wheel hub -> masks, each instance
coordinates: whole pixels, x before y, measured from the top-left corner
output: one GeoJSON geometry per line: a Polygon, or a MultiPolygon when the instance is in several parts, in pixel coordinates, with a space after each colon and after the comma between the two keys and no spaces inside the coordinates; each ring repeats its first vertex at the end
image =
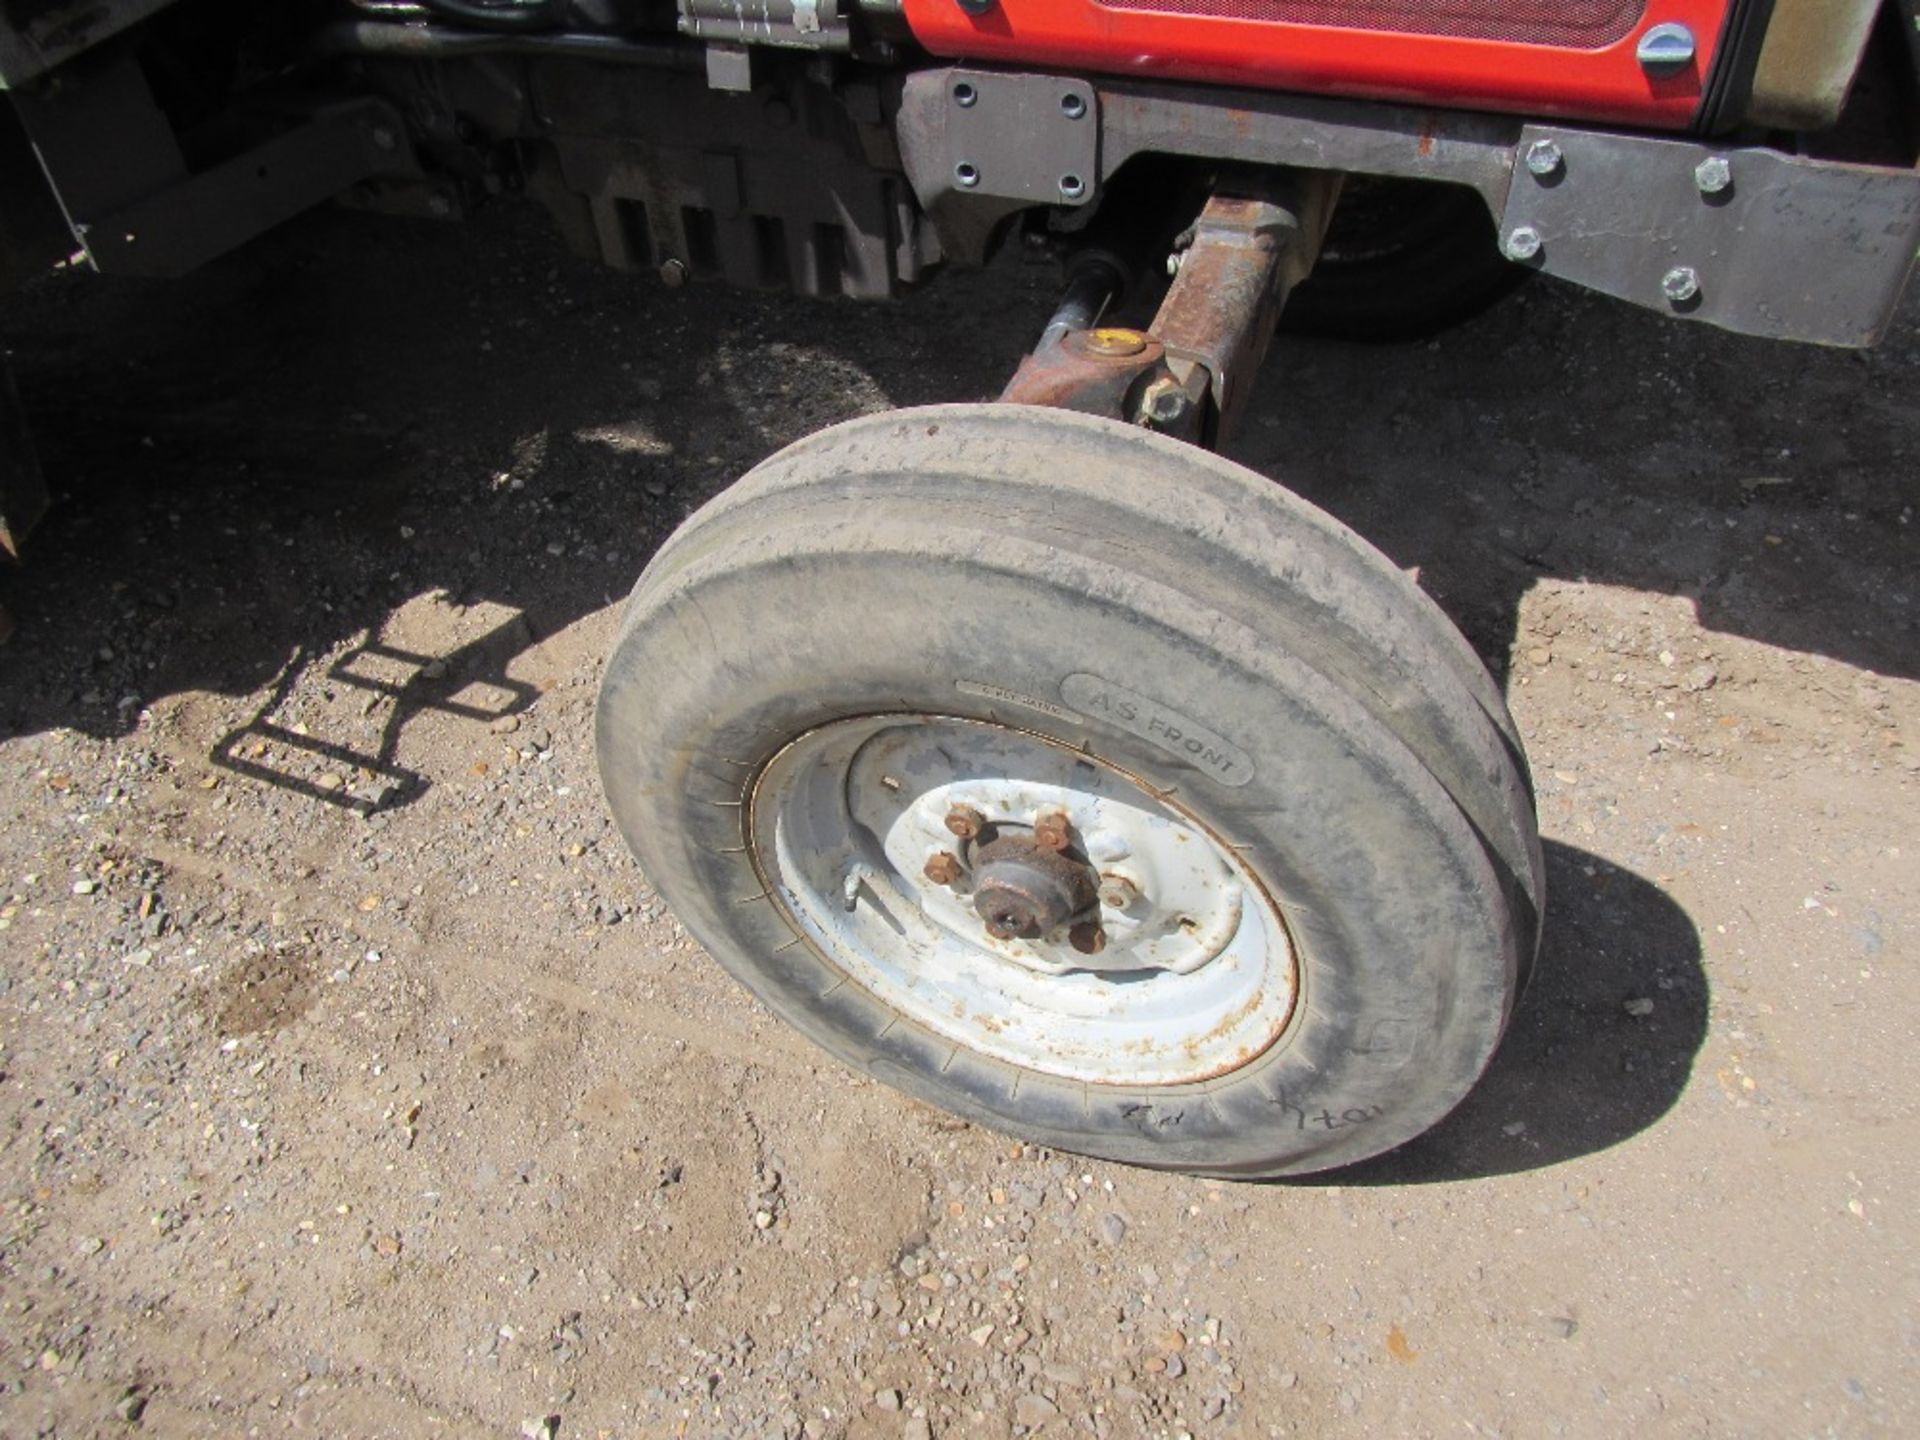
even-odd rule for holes
{"type": "Polygon", "coordinates": [[[1260,1053],[1284,1029],[1296,996],[1295,962],[1284,920],[1232,848],[1152,790],[1086,753],[1005,726],[940,716],[880,715],[840,721],[803,736],[775,758],[755,783],[747,827],[756,865],[798,934],[884,1003],[960,1045],[1050,1074],[1109,1084],[1180,1083],[1223,1074],[1260,1053]]]}
{"type": "Polygon", "coordinates": [[[973,905],[993,939],[1040,939],[1070,922],[1095,904],[1097,883],[1091,867],[1027,835],[1003,834],[975,851],[973,905]]]}

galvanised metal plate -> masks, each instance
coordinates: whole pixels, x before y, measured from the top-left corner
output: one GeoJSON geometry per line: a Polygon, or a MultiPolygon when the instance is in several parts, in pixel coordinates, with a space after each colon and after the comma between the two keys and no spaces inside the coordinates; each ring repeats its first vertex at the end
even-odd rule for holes
{"type": "Polygon", "coordinates": [[[51,3],[8,5],[0,19],[0,89],[14,89],[37,79],[61,63],[131,27],[169,5],[173,0],[55,0],[51,3]]]}
{"type": "Polygon", "coordinates": [[[945,82],[947,159],[954,187],[962,191],[1036,203],[1080,205],[1092,198],[1098,187],[1099,121],[1094,87],[1075,78],[953,69],[945,82]]]}
{"type": "Polygon", "coordinates": [[[1539,247],[1525,264],[1637,304],[1739,333],[1839,346],[1876,344],[1895,313],[1920,245],[1920,173],[1802,158],[1771,151],[1549,127],[1527,127],[1515,153],[1532,157],[1543,144],[1557,147],[1560,162],[1542,174],[1517,163],[1501,227],[1510,254],[1539,247]],[[1714,165],[1702,183],[1700,166],[1715,159],[1725,162],[1725,184],[1714,165]]]}

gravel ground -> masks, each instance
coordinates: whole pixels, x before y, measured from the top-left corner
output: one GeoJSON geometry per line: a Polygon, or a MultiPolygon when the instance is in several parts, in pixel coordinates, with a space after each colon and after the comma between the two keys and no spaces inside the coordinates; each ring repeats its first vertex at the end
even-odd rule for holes
{"type": "Polygon", "coordinates": [[[1363,1169],[1282,1186],[1223,1185],[1088,1163],[967,1127],[840,1069],[768,1018],[678,928],[613,835],[595,786],[590,706],[622,593],[680,518],[773,448],[836,419],[893,405],[993,395],[1048,309],[1050,273],[1020,256],[883,310],[659,286],[576,263],[529,217],[503,211],[456,229],[323,213],[170,287],[61,277],[5,304],[3,324],[60,501],[0,594],[15,623],[0,678],[0,1434],[621,1436],[1910,1435],[1920,1432],[1916,1065],[1920,724],[1914,509],[1920,501],[1920,310],[1865,357],[1741,341],[1542,283],[1440,342],[1379,350],[1302,342],[1276,354],[1235,455],[1334,511],[1417,573],[1504,679],[1536,767],[1553,897],[1541,969],[1491,1074],[1439,1130],[1363,1169]]]}

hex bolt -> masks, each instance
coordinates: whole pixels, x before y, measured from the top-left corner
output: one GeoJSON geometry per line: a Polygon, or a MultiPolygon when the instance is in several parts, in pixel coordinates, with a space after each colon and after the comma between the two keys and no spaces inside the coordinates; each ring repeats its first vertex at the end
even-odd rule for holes
{"type": "Polygon", "coordinates": [[[1679,304],[1694,300],[1700,293],[1700,282],[1696,270],[1690,266],[1678,266],[1669,270],[1662,278],[1661,287],[1663,293],[1672,303],[1679,304]]]}
{"type": "Polygon", "coordinates": [[[1731,162],[1727,157],[1716,155],[1701,160],[1694,171],[1697,188],[1705,195],[1716,195],[1728,189],[1732,183],[1731,162]]]}
{"type": "Polygon", "coordinates": [[[978,810],[968,805],[956,805],[950,809],[944,820],[945,826],[950,833],[963,840],[971,840],[978,837],[987,824],[986,817],[978,810]]]}
{"type": "Polygon", "coordinates": [[[1096,955],[1103,951],[1107,942],[1105,931],[1098,922],[1090,921],[1076,924],[1069,931],[1069,943],[1075,951],[1087,955],[1096,955]]]}
{"type": "Polygon", "coordinates": [[[1503,242],[1502,251],[1509,260],[1522,261],[1533,259],[1542,252],[1543,240],[1538,230],[1530,226],[1518,226],[1508,233],[1503,242]]]}
{"type": "Polygon", "coordinates": [[[385,126],[375,126],[369,134],[375,148],[383,152],[392,152],[398,147],[398,139],[392,128],[385,126]]]}
{"type": "Polygon", "coordinates": [[[1163,377],[1149,385],[1142,398],[1139,415],[1140,423],[1161,428],[1170,428],[1180,423],[1190,410],[1192,402],[1185,390],[1170,377],[1163,377]]]}
{"type": "Polygon", "coordinates": [[[1564,164],[1564,155],[1559,145],[1551,139],[1539,139],[1529,145],[1524,156],[1525,167],[1534,176],[1544,180],[1560,172],[1564,164]]]}
{"type": "Polygon", "coordinates": [[[953,886],[963,874],[963,868],[958,858],[950,852],[943,851],[930,856],[925,863],[923,873],[926,879],[936,885],[953,886]]]}
{"type": "Polygon", "coordinates": [[[1044,848],[1056,851],[1066,850],[1071,843],[1069,818],[1063,810],[1054,809],[1043,812],[1036,817],[1034,824],[1034,841],[1044,848]]]}
{"type": "Polygon", "coordinates": [[[669,288],[678,288],[686,284],[689,274],[688,268],[684,262],[676,258],[668,258],[659,266],[659,275],[663,284],[669,288]]]}
{"type": "Polygon", "coordinates": [[[1102,877],[1098,893],[1101,905],[1115,910],[1126,911],[1141,899],[1140,889],[1124,876],[1109,875],[1102,877]]]}
{"type": "Polygon", "coordinates": [[[1183,255],[1179,252],[1173,252],[1168,255],[1165,265],[1167,275],[1174,278],[1178,275],[1183,263],[1183,255]]]}

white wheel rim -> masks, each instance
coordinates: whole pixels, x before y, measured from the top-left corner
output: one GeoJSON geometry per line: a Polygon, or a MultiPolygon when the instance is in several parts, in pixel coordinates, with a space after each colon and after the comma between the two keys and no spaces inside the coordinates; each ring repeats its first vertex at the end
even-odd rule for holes
{"type": "Polygon", "coordinates": [[[1298,990],[1295,952],[1280,912],[1237,852],[1183,809],[1110,764],[1032,733],[965,719],[905,714],[845,719],[811,731],[774,756],[754,784],[747,817],[748,847],[761,879],[801,939],[833,967],[894,1011],[962,1048],[1050,1076],[1109,1085],[1169,1085],[1214,1079],[1246,1064],[1268,1049],[1286,1028],[1298,990]],[[968,863],[976,847],[948,832],[946,816],[968,806],[995,825],[990,834],[1025,836],[1047,811],[1063,811],[1072,826],[1074,855],[1100,877],[1105,898],[1078,918],[1099,923],[1107,946],[1094,956],[1075,950],[1064,924],[1035,939],[995,939],[972,906],[972,875],[942,886],[923,873],[930,857],[943,852],[968,863]]]}

